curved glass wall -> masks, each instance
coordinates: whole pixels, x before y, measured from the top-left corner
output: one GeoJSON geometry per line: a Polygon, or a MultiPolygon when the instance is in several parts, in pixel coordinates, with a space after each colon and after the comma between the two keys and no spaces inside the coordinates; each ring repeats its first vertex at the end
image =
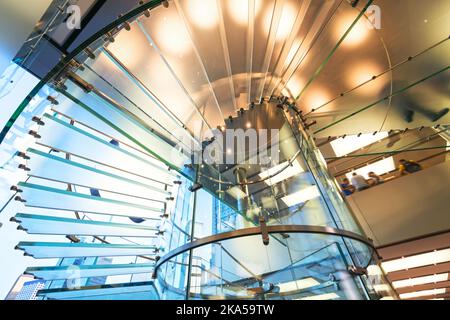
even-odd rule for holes
{"type": "MultiPolygon", "coordinates": [[[[260,235],[250,235],[211,243],[180,254],[164,262],[158,274],[157,287],[163,297],[169,299],[240,299],[335,300],[379,299],[393,294],[388,285],[371,275],[358,276],[348,271],[351,259],[346,253],[345,243],[341,237],[286,232],[272,234],[274,240],[267,246],[263,245],[260,235]],[[299,245],[308,242],[309,246],[299,245]],[[189,255],[192,259],[189,265],[189,255]]],[[[367,267],[371,262],[370,256],[366,256],[364,262],[367,267]]]]}

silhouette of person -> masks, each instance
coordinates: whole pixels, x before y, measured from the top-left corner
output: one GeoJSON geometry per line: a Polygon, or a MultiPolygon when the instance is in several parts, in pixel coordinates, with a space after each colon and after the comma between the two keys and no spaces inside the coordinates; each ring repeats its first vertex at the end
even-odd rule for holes
{"type": "MultiPolygon", "coordinates": [[[[443,108],[438,111],[434,111],[429,109],[425,106],[418,102],[413,95],[411,91],[414,88],[410,88],[405,91],[394,96],[392,102],[393,106],[400,112],[403,118],[407,123],[411,123],[414,119],[415,113],[420,113],[431,121],[436,122],[447,114],[450,110],[449,108],[443,108]]],[[[394,81],[393,93],[405,88],[410,84],[405,81],[394,81]]],[[[387,95],[390,91],[390,83],[384,87],[383,92],[387,95]]]]}

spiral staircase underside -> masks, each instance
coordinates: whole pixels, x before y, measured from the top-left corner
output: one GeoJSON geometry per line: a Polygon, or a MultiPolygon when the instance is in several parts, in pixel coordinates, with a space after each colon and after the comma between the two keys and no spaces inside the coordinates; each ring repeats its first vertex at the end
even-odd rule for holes
{"type": "MultiPolygon", "coordinates": [[[[115,41],[106,45],[95,61],[88,62],[89,66],[111,80],[111,84],[139,105],[150,105],[149,92],[142,94],[142,86],[149,90],[157,101],[193,132],[195,123],[201,123],[206,129],[224,125],[224,119],[235,116],[240,108],[247,109],[252,102],[257,103],[272,96],[285,95],[294,102],[310,122],[317,121],[309,130],[316,137],[340,136],[344,135],[416,128],[450,123],[450,114],[446,115],[435,121],[418,112],[407,122],[402,115],[402,108],[413,104],[436,113],[449,105],[448,57],[450,53],[448,38],[448,3],[444,1],[431,5],[421,1],[357,1],[352,5],[346,1],[210,1],[186,1],[176,0],[167,8],[160,6],[153,10],[150,18],[142,17],[131,23],[130,31],[123,29],[114,36],[115,41]],[[140,82],[140,90],[130,83],[130,79],[140,82]],[[377,16],[375,6],[380,9],[381,17],[377,16]],[[382,27],[377,30],[379,18],[382,27]]],[[[162,123],[172,122],[159,113],[155,107],[155,119],[163,119],[162,123]]],[[[87,75],[94,83],[102,82],[87,75]]]]}
{"type": "MultiPolygon", "coordinates": [[[[406,123],[401,114],[405,105],[418,105],[436,112],[449,105],[448,58],[450,54],[447,23],[450,12],[450,2],[437,0],[433,5],[421,0],[388,1],[240,0],[195,1],[173,0],[168,7],[161,5],[113,30],[79,55],[50,85],[39,92],[32,108],[38,118],[28,119],[32,130],[11,129],[14,134],[32,134],[33,144],[18,154],[9,166],[21,169],[22,180],[12,188],[21,211],[13,219],[29,235],[47,235],[52,242],[22,241],[16,248],[38,259],[57,258],[68,259],[68,265],[29,268],[26,272],[49,281],[68,281],[73,274],[66,271],[76,257],[123,257],[123,262],[106,265],[84,265],[76,269],[78,278],[132,275],[145,275],[142,282],[112,284],[99,287],[83,286],[76,290],[50,288],[39,293],[49,299],[158,299],[155,280],[148,279],[161,255],[174,247],[163,248],[161,239],[177,218],[170,216],[178,199],[188,193],[198,179],[189,169],[190,154],[174,152],[174,147],[191,143],[200,144],[211,135],[208,129],[253,126],[251,115],[279,103],[297,107],[310,135],[317,138],[394,130],[450,123],[450,114],[433,121],[417,112],[411,122],[406,123]],[[381,29],[376,29],[376,7],[381,9],[381,29]],[[94,237],[94,243],[85,243],[82,237],[94,237]]],[[[327,276],[331,271],[349,266],[338,249],[327,251],[329,242],[316,235],[303,238],[286,233],[273,235],[272,242],[287,243],[285,247],[299,249],[298,243],[307,243],[308,248],[288,265],[279,265],[274,281],[282,282],[284,271],[299,267],[313,285],[294,294],[299,298],[318,293],[335,294],[341,290],[327,276]],[[303,261],[311,251],[325,249],[326,254],[316,261],[303,261]]],[[[238,290],[245,292],[256,281],[231,274],[230,297],[238,290]]],[[[283,137],[294,146],[282,151],[282,161],[296,160],[297,137],[291,133],[283,137]]],[[[360,267],[367,267],[373,249],[369,246],[362,248],[360,267]]],[[[227,169],[216,177],[235,184],[232,169],[227,169]]],[[[295,175],[284,179],[297,188],[305,188],[306,174],[298,186],[295,175]]],[[[180,233],[186,242],[193,241],[187,229],[180,233]]],[[[262,268],[258,274],[270,279],[270,271],[262,268]]],[[[306,201],[306,212],[320,202],[306,201]]],[[[288,212],[293,216],[305,208],[300,206],[288,212]]],[[[213,182],[210,192],[214,197],[219,197],[213,182]]],[[[253,175],[261,174],[261,168],[256,168],[253,175]]],[[[193,290],[193,298],[203,297],[193,290]]],[[[192,269],[203,267],[199,261],[192,269]]],[[[273,195],[275,203],[281,200],[273,195]]]]}

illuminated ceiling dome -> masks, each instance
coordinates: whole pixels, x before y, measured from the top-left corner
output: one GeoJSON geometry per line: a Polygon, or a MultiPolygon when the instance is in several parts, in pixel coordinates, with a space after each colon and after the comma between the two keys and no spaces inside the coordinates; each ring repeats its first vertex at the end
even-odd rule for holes
{"type": "MultiPolygon", "coordinates": [[[[154,118],[174,129],[182,124],[193,131],[196,123],[201,123],[205,129],[224,125],[224,119],[236,115],[236,111],[274,95],[289,96],[311,121],[318,121],[310,130],[318,136],[332,136],[399,129],[450,123],[450,115],[445,115],[445,107],[449,107],[448,84],[448,59],[450,52],[448,37],[448,1],[440,1],[432,6],[423,1],[375,1],[219,0],[215,1],[189,0],[174,0],[153,9],[149,17],[142,15],[123,27],[112,32],[115,41],[98,49],[97,58],[87,64],[109,81],[138,105],[155,105],[157,108],[148,108],[154,118]]],[[[97,86],[103,83],[89,70],[79,75],[97,86]]]]}

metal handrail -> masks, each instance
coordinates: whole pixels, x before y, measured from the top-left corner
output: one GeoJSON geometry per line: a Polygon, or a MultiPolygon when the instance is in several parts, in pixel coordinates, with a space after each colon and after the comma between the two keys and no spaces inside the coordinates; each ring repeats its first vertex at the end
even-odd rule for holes
{"type": "MultiPolygon", "coordinates": [[[[190,242],[170,252],[158,260],[155,266],[153,278],[156,278],[158,269],[165,263],[175,257],[185,252],[193,250],[197,248],[222,241],[257,235],[261,234],[261,227],[252,227],[210,236],[190,242]]],[[[357,241],[364,244],[374,252],[376,252],[376,250],[372,240],[355,233],[349,231],[336,229],[331,227],[296,225],[278,225],[276,226],[267,226],[267,231],[269,234],[280,233],[293,233],[320,234],[341,237],[357,241]]]]}

